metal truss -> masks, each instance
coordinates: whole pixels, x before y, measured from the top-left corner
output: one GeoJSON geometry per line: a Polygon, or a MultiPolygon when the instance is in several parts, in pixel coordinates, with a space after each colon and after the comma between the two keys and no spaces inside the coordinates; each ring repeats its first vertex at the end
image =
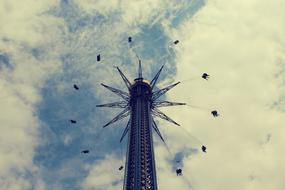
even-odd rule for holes
{"type": "Polygon", "coordinates": [[[177,83],[170,85],[166,87],[155,92],[153,92],[152,97],[152,101],[154,101],[164,94],[171,89],[180,83],[181,82],[177,82],[177,83]]]}
{"type": "Polygon", "coordinates": [[[120,140],[120,144],[122,142],[125,136],[129,130],[131,125],[130,124],[130,118],[129,120],[126,127],[125,128],[120,140]]]}
{"type": "Polygon", "coordinates": [[[167,121],[172,123],[178,126],[181,126],[179,124],[170,118],[159,110],[155,108],[153,109],[152,110],[152,114],[155,116],[167,121]]]}
{"type": "Polygon", "coordinates": [[[130,109],[128,108],[126,108],[115,117],[113,119],[103,126],[103,128],[107,127],[107,126],[120,120],[130,115],[130,109]]]}
{"type": "Polygon", "coordinates": [[[150,83],[151,88],[153,89],[157,81],[162,70],[164,66],[163,64],[162,66],[155,76],[150,83]]]}
{"type": "Polygon", "coordinates": [[[100,84],[103,86],[114,93],[127,101],[129,101],[130,97],[129,94],[120,90],[106,85],[102,83],[100,84]]]}
{"type": "Polygon", "coordinates": [[[125,108],[129,106],[129,103],[125,101],[120,101],[118,102],[108,103],[106,104],[96,105],[96,107],[103,107],[118,108],[125,108]]]}
{"type": "Polygon", "coordinates": [[[120,67],[116,67],[119,73],[125,84],[128,89],[129,90],[130,90],[131,84],[129,80],[127,78],[119,68],[120,67]]]}
{"type": "Polygon", "coordinates": [[[152,126],[154,130],[155,130],[157,134],[164,143],[165,143],[165,141],[159,130],[159,129],[154,120],[153,118],[152,121],[153,125],[152,126]]]}
{"type": "Polygon", "coordinates": [[[186,105],[186,103],[171,102],[167,101],[157,101],[152,103],[152,107],[158,108],[159,107],[166,107],[173,106],[186,105]]]}

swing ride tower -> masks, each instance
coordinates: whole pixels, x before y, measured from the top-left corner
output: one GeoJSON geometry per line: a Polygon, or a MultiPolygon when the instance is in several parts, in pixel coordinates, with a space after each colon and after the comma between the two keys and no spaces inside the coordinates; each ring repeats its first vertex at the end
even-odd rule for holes
{"type": "Polygon", "coordinates": [[[128,93],[103,84],[101,85],[121,97],[124,100],[116,102],[99,105],[96,107],[103,107],[120,108],[124,109],[118,115],[105,125],[102,127],[105,127],[117,121],[129,116],[129,120],[120,140],[120,143],[128,133],[128,139],[125,168],[124,183],[123,190],[157,190],[157,183],[156,172],[152,131],[154,130],[163,142],[165,142],[154,120],[154,116],[168,121],[179,126],[179,124],[172,120],[157,108],[161,107],[181,105],[185,105],[185,103],[181,103],[158,100],[159,97],[178,84],[179,82],[155,91],[155,85],[163,68],[163,65],[150,83],[142,78],[142,70],[141,63],[139,60],[138,76],[132,84],[117,66],[117,69],[125,84],[128,89],[128,93]]]}
{"type": "Polygon", "coordinates": [[[125,183],[124,185],[126,190],[137,189],[146,189],[155,190],[157,189],[156,178],[155,163],[153,145],[152,138],[151,117],[150,113],[151,107],[151,89],[150,85],[141,78],[136,78],[135,83],[131,86],[130,97],[130,108],[131,106],[130,115],[130,128],[128,146],[127,159],[125,173],[125,183]]]}

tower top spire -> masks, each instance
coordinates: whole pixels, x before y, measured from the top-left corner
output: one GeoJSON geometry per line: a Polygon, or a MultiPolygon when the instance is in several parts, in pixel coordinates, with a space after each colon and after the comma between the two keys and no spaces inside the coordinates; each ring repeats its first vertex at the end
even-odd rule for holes
{"type": "Polygon", "coordinates": [[[141,61],[139,58],[139,62],[138,73],[138,79],[142,79],[141,80],[143,79],[142,74],[142,70],[141,61]]]}

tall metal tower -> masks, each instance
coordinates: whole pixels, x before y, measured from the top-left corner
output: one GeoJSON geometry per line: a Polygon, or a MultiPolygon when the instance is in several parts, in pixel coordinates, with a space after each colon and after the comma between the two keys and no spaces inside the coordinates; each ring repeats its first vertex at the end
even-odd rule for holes
{"type": "Polygon", "coordinates": [[[130,82],[120,69],[116,67],[128,90],[127,92],[102,84],[100,84],[122,98],[124,100],[116,102],[99,105],[96,107],[101,107],[122,108],[123,110],[109,122],[102,127],[106,127],[111,124],[124,118],[130,116],[128,123],[123,132],[120,143],[128,133],[128,143],[125,167],[124,186],[123,190],[157,190],[157,183],[152,132],[153,129],[164,143],[165,142],[154,120],[154,117],[158,117],[179,126],[179,124],[174,121],[163,113],[157,108],[161,107],[183,105],[186,103],[181,103],[157,100],[169,90],[179,84],[179,82],[155,91],[154,88],[161,72],[164,66],[162,66],[150,83],[142,78],[142,70],[141,63],[139,60],[138,76],[133,83],[130,82]]]}

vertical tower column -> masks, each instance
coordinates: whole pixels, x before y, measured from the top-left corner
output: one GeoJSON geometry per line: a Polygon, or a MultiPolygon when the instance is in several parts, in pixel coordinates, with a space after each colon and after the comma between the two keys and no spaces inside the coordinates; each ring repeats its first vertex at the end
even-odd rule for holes
{"type": "Polygon", "coordinates": [[[131,89],[131,98],[130,102],[131,112],[131,126],[129,134],[128,147],[126,163],[125,179],[124,190],[157,190],[156,173],[155,166],[154,151],[152,137],[152,126],[150,102],[151,96],[152,94],[150,85],[142,80],[142,78],[138,78],[134,84],[131,89]]]}

